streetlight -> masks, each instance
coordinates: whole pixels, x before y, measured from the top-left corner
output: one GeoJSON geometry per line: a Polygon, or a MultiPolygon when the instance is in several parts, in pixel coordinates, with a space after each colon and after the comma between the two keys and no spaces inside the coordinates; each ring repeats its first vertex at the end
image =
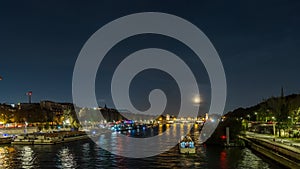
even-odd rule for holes
{"type": "Polygon", "coordinates": [[[250,115],[248,114],[247,116],[250,122],[250,115]]]}
{"type": "Polygon", "coordinates": [[[293,118],[290,116],[288,116],[288,120],[292,121],[291,122],[292,125],[293,123],[293,118]]]}
{"type": "Polygon", "coordinates": [[[24,133],[27,134],[27,129],[28,123],[29,122],[25,121],[25,128],[24,133]]]}
{"type": "Polygon", "coordinates": [[[272,116],[272,120],[275,120],[275,118],[276,117],[272,116]]]}
{"type": "Polygon", "coordinates": [[[270,112],[270,111],[271,110],[267,109],[267,116],[265,117],[266,123],[269,118],[270,112]]]}
{"type": "Polygon", "coordinates": [[[256,121],[258,121],[258,114],[259,113],[255,112],[254,113],[256,117],[256,121]]]}

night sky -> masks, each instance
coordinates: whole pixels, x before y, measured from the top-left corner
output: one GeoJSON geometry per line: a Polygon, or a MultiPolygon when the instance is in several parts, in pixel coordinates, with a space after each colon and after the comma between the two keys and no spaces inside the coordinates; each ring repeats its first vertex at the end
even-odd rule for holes
{"type": "MultiPolygon", "coordinates": [[[[72,102],[72,76],[75,63],[81,48],[91,35],[105,24],[122,16],[139,12],[149,12],[153,11],[174,14],[191,22],[200,28],[209,38],[218,52],[223,64],[226,73],[228,94],[225,111],[229,111],[239,107],[245,107],[253,105],[268,97],[280,95],[281,86],[285,88],[285,94],[300,93],[300,0],[269,0],[261,1],[257,0],[245,1],[235,0],[231,1],[221,0],[194,0],[176,1],[172,0],[150,1],[137,0],[121,1],[37,1],[26,0],[13,3],[12,1],[0,2],[0,75],[3,79],[0,83],[0,103],[15,103],[27,101],[26,91],[33,91],[33,101],[50,100],[61,102],[72,102]]],[[[201,62],[191,59],[193,54],[184,45],[167,37],[146,35],[129,38],[116,45],[109,54],[121,58],[137,50],[147,47],[160,47],[174,52],[190,63],[197,73],[201,96],[203,100],[203,112],[208,107],[210,96],[210,84],[206,73],[201,62]]],[[[144,72],[148,79],[137,78],[131,89],[139,91],[131,94],[133,102],[139,103],[139,97],[145,97],[147,92],[143,92],[143,87],[150,90],[149,82],[158,81],[162,88],[167,87],[172,79],[160,71],[144,72]],[[161,77],[157,80],[150,77],[161,77]]],[[[109,77],[114,65],[115,60],[108,57],[102,74],[98,76],[96,86],[97,96],[100,106],[106,103],[109,106],[113,106],[108,96],[110,91],[103,91],[105,84],[109,83],[109,77]]],[[[175,90],[177,85],[173,84],[175,90]]],[[[169,90],[174,88],[165,88],[169,90]]]]}

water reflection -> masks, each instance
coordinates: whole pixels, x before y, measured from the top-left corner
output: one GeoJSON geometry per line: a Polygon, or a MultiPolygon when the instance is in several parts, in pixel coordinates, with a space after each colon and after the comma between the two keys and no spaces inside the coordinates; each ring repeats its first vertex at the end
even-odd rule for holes
{"type": "Polygon", "coordinates": [[[75,159],[73,154],[69,149],[68,147],[63,147],[58,153],[58,155],[57,155],[59,159],[58,160],[59,164],[56,166],[59,168],[64,168],[62,169],[69,168],[77,168],[76,160],[75,159]]]}
{"type": "MultiPolygon", "coordinates": [[[[82,156],[81,160],[84,161],[89,161],[92,155],[91,152],[90,144],[88,143],[86,143],[82,145],[82,156]]],[[[86,167],[90,167],[88,165],[84,165],[81,167],[85,168],[86,167]]]]}
{"type": "Polygon", "coordinates": [[[13,157],[15,153],[15,149],[13,147],[9,147],[5,146],[6,147],[0,147],[0,168],[8,168],[13,167],[13,157]]]}
{"type": "MultiPolygon", "coordinates": [[[[179,154],[178,147],[175,146],[168,151],[153,157],[138,159],[130,158],[126,158],[112,154],[109,152],[100,148],[100,146],[89,140],[83,140],[66,144],[50,145],[26,145],[0,146],[0,168],[57,168],[81,168],[85,169],[96,168],[121,168],[128,169],[145,167],[146,168],[194,168],[209,169],[213,168],[232,169],[256,169],[281,168],[268,163],[267,163],[261,158],[257,156],[247,148],[226,148],[209,145],[208,146],[196,144],[197,150],[197,154],[191,155],[179,154]]],[[[191,132],[191,136],[198,140],[200,127],[196,125],[176,124],[177,125],[163,126],[148,131],[145,135],[156,135],[164,131],[170,136],[170,139],[159,141],[160,146],[167,146],[176,132],[181,133],[185,130],[192,128],[191,132]]],[[[124,151],[123,148],[127,146],[126,142],[119,142],[117,135],[121,133],[114,133],[110,135],[103,134],[97,139],[100,143],[110,145],[111,148],[117,151],[124,151]]],[[[137,136],[137,131],[129,133],[129,137],[137,136]]]]}
{"type": "Polygon", "coordinates": [[[33,168],[35,167],[35,163],[36,157],[34,152],[30,146],[23,146],[23,150],[22,148],[20,155],[18,159],[21,160],[21,168],[28,169],[33,168]]]}
{"type": "Polygon", "coordinates": [[[225,150],[223,150],[220,154],[220,165],[222,169],[227,169],[228,168],[227,161],[227,155],[225,150]]]}
{"type": "Polygon", "coordinates": [[[269,167],[269,165],[261,160],[259,157],[255,156],[253,156],[251,151],[248,149],[246,149],[242,152],[241,157],[242,157],[238,163],[237,168],[242,169],[242,168],[255,169],[268,169],[269,167]],[[250,164],[252,165],[249,165],[250,164]]]}

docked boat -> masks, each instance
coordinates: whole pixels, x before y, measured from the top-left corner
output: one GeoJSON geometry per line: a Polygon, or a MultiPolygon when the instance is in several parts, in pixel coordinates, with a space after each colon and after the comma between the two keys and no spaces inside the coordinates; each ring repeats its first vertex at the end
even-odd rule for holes
{"type": "Polygon", "coordinates": [[[194,144],[194,142],[190,136],[184,136],[186,137],[182,137],[179,144],[179,149],[180,153],[185,154],[192,154],[196,153],[196,148],[194,144]]]}

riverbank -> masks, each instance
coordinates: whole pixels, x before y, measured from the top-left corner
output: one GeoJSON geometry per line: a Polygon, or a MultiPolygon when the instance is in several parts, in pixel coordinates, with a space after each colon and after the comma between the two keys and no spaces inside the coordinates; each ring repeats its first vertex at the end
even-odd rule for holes
{"type": "Polygon", "coordinates": [[[5,144],[11,144],[11,143],[13,139],[12,137],[1,137],[0,140],[0,145],[5,144]]]}
{"type": "Polygon", "coordinates": [[[1,128],[0,130],[0,134],[13,135],[18,135],[26,133],[34,133],[39,131],[38,128],[39,127],[28,127],[26,128],[1,128]]]}
{"type": "Polygon", "coordinates": [[[258,138],[246,135],[247,136],[241,136],[241,138],[245,141],[247,146],[251,149],[269,158],[274,161],[275,161],[283,166],[288,167],[286,168],[299,169],[300,167],[300,149],[296,148],[295,147],[282,144],[273,141],[267,140],[269,139],[258,138]]]}

